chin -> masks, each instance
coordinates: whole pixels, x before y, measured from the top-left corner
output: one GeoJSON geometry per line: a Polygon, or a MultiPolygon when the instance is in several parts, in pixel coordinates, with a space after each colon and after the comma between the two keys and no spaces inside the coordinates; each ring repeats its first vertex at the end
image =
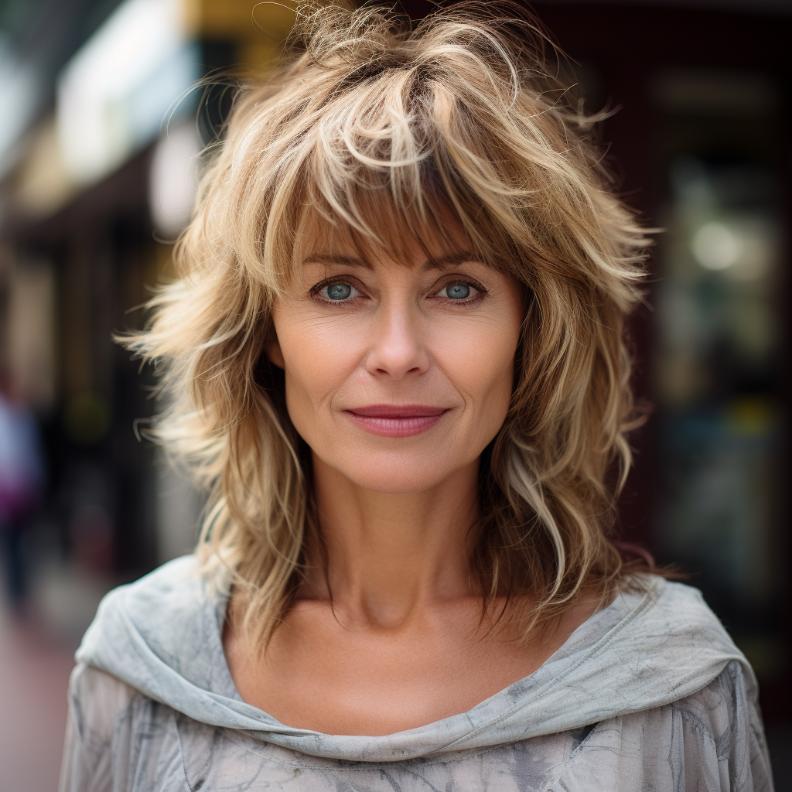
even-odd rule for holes
{"type": "Polygon", "coordinates": [[[387,461],[381,463],[371,460],[356,466],[347,472],[339,468],[351,483],[362,489],[397,495],[414,493],[424,491],[431,488],[443,478],[439,473],[437,465],[433,465],[428,469],[423,469],[423,465],[418,467],[409,460],[404,461],[405,470],[401,470],[401,464],[387,461]],[[360,475],[364,469],[366,474],[360,475]]]}
{"type": "Polygon", "coordinates": [[[427,478],[417,479],[413,476],[408,476],[403,479],[390,475],[383,475],[378,477],[367,477],[361,480],[359,477],[350,479],[355,485],[363,489],[379,492],[387,494],[399,495],[415,493],[423,491],[431,487],[434,482],[427,482],[427,478]]]}

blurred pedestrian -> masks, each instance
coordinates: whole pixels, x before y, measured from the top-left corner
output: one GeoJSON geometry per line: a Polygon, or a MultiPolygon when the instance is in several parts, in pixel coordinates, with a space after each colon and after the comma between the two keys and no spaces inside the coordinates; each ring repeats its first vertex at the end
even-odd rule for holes
{"type": "Polygon", "coordinates": [[[20,394],[11,376],[6,370],[0,369],[0,545],[8,604],[16,615],[24,615],[29,593],[29,561],[26,537],[39,503],[44,481],[44,470],[39,432],[35,416],[20,394]]]}

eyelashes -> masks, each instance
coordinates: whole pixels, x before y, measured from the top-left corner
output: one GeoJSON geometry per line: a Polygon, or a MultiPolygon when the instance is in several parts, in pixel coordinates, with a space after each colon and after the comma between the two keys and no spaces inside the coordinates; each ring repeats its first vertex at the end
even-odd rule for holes
{"type": "MultiPolygon", "coordinates": [[[[331,300],[317,295],[324,289],[338,283],[350,285],[354,289],[358,288],[354,285],[353,279],[346,277],[335,277],[322,281],[311,288],[308,293],[311,299],[319,303],[343,307],[355,304],[361,297],[338,300],[331,300]]],[[[468,278],[455,278],[443,284],[438,291],[460,284],[471,287],[479,293],[477,296],[468,299],[460,300],[443,298],[447,304],[465,307],[476,305],[483,301],[489,291],[475,281],[468,278]]]]}

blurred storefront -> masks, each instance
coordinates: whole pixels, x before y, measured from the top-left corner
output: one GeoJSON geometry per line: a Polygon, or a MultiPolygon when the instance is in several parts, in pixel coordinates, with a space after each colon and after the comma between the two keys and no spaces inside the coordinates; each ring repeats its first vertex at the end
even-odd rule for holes
{"type": "Polygon", "coordinates": [[[638,361],[635,382],[639,396],[654,405],[653,415],[636,437],[636,467],[621,501],[620,524],[624,534],[648,546],[659,562],[674,562],[687,571],[757,671],[779,789],[792,775],[783,746],[791,739],[789,673],[791,652],[789,566],[788,407],[789,265],[792,254],[792,160],[788,149],[792,134],[792,64],[787,55],[792,26],[792,5],[772,2],[604,3],[555,1],[535,4],[543,21],[578,63],[577,75],[589,112],[607,103],[619,111],[604,122],[601,134],[624,197],[650,225],[662,227],[651,262],[649,305],[637,311],[631,329],[638,361]]]}
{"type": "Polygon", "coordinates": [[[170,245],[190,215],[203,146],[220,134],[234,72],[265,68],[278,51],[294,17],[285,6],[269,5],[252,10],[248,4],[203,0],[133,0],[89,3],[72,0],[50,8],[51,15],[17,2],[5,8],[6,40],[0,39],[0,72],[9,94],[25,97],[19,112],[0,121],[0,354],[44,427],[48,457],[48,492],[35,541],[37,555],[48,554],[66,562],[77,575],[97,577],[100,590],[107,582],[132,578],[193,546],[202,499],[170,468],[157,448],[141,435],[156,406],[153,375],[110,339],[113,333],[141,327],[145,317],[140,307],[169,267],[170,245]],[[13,32],[33,43],[47,41],[50,48],[22,47],[13,32]]]}

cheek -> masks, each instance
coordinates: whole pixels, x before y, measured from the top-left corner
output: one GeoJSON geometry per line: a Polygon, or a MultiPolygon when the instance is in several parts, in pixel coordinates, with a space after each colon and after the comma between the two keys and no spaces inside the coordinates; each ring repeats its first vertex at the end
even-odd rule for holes
{"type": "Polygon", "coordinates": [[[352,356],[351,345],[343,342],[343,334],[334,331],[325,321],[319,324],[303,323],[283,328],[279,333],[280,344],[286,364],[287,390],[295,390],[291,397],[297,397],[298,390],[301,398],[306,397],[314,403],[323,399],[325,394],[332,391],[347,375],[352,356]]]}
{"type": "Polygon", "coordinates": [[[512,380],[517,338],[512,328],[500,323],[494,322],[485,326],[479,326],[474,333],[458,336],[446,349],[446,359],[453,368],[462,386],[469,392],[478,396],[492,394],[505,387],[509,389],[512,380]]]}

